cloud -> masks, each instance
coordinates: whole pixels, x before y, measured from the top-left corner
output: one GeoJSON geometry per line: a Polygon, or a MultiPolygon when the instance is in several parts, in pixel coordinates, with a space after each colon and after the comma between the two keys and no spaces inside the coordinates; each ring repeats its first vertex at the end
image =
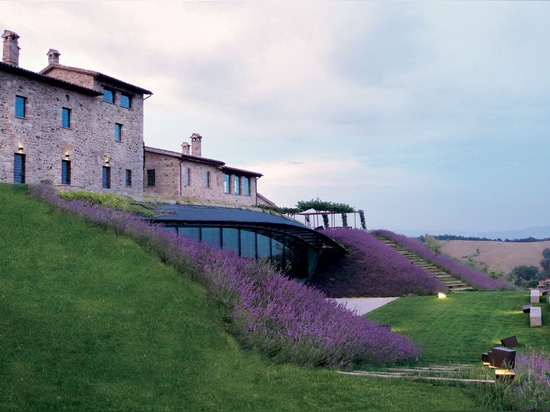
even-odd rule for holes
{"type": "Polygon", "coordinates": [[[442,227],[447,220],[451,226],[478,226],[480,230],[497,230],[513,221],[520,226],[546,226],[550,197],[543,190],[550,168],[545,156],[550,150],[548,114],[550,107],[550,31],[547,21],[550,2],[198,2],[162,1],[38,2],[3,1],[0,24],[21,34],[21,66],[36,71],[45,67],[48,48],[59,49],[63,64],[95,70],[151,90],[155,93],[145,104],[145,140],[148,145],[174,150],[195,131],[203,135],[203,155],[262,173],[260,191],[284,205],[292,205],[298,200],[319,197],[368,209],[371,220],[390,228],[398,226],[442,227]],[[501,213],[491,213],[497,203],[501,213]]]}

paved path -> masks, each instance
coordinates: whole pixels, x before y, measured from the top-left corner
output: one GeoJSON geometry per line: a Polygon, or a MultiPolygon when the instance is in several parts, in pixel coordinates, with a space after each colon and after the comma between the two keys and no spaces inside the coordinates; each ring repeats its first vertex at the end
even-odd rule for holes
{"type": "Polygon", "coordinates": [[[395,297],[383,298],[377,297],[379,298],[338,298],[333,300],[339,303],[343,303],[348,309],[352,310],[356,310],[358,315],[363,315],[388,303],[399,298],[395,297]]]}

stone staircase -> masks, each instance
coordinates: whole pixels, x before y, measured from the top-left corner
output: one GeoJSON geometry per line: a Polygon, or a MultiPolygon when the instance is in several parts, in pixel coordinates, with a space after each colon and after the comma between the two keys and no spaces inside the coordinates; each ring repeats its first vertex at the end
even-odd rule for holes
{"type": "Polygon", "coordinates": [[[453,276],[448,272],[441,268],[427,261],[421,257],[411,252],[394,242],[386,238],[377,236],[379,240],[380,240],[408,259],[411,263],[424,269],[440,280],[441,283],[450,291],[466,291],[475,289],[471,285],[453,276]]]}

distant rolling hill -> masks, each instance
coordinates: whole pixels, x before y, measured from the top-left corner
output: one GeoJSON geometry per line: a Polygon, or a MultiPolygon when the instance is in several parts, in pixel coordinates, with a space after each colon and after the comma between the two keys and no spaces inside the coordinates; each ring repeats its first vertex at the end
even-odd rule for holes
{"type": "Polygon", "coordinates": [[[510,242],[488,241],[458,240],[453,240],[449,241],[442,241],[442,252],[458,259],[467,260],[468,256],[472,256],[476,262],[485,262],[492,270],[508,272],[512,271],[514,267],[522,265],[532,265],[540,268],[540,262],[543,258],[542,252],[546,248],[550,248],[550,241],[530,242],[510,242]]]}
{"type": "Polygon", "coordinates": [[[524,229],[500,231],[484,232],[465,231],[455,230],[431,230],[426,231],[412,230],[402,232],[408,236],[417,237],[427,234],[434,235],[451,235],[467,237],[492,239],[513,240],[532,238],[541,240],[546,239],[550,239],[550,226],[542,226],[538,227],[533,227],[524,229]]]}

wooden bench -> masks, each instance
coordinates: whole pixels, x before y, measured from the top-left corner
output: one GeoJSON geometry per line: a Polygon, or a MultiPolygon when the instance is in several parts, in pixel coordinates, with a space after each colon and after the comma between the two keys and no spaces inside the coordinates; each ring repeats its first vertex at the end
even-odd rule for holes
{"type": "Polygon", "coordinates": [[[530,326],[533,327],[541,327],[542,325],[542,315],[541,308],[539,307],[531,307],[530,312],[530,326]]]}

